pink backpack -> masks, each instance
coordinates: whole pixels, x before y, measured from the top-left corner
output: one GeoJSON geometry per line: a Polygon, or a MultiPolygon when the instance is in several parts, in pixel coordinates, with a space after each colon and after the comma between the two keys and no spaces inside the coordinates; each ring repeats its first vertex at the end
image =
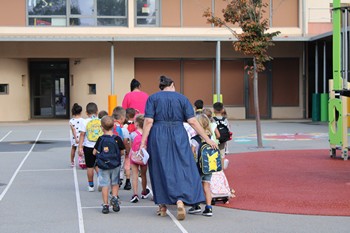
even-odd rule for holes
{"type": "Polygon", "coordinates": [[[132,145],[132,147],[130,151],[129,158],[135,163],[139,165],[146,165],[143,161],[143,155],[140,150],[140,146],[142,138],[142,134],[137,130],[133,131],[138,135],[134,138],[132,145]]]}

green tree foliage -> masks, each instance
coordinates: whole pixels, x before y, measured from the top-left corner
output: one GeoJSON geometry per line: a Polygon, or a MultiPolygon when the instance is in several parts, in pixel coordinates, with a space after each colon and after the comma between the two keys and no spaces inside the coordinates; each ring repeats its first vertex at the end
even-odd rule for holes
{"type": "MultiPolygon", "coordinates": [[[[234,0],[227,4],[226,8],[222,10],[223,15],[223,19],[213,15],[209,8],[204,14],[208,21],[218,27],[224,26],[228,28],[237,39],[238,40],[232,43],[235,50],[241,52],[246,55],[252,56],[256,59],[257,67],[257,72],[262,72],[265,68],[263,63],[272,59],[268,54],[268,47],[273,46],[272,38],[280,34],[279,31],[268,33],[268,19],[263,17],[264,9],[269,4],[265,3],[262,3],[262,0],[234,0]],[[238,33],[227,25],[237,25],[242,29],[242,33],[238,33]]],[[[253,69],[253,66],[249,68],[253,69]]]]}

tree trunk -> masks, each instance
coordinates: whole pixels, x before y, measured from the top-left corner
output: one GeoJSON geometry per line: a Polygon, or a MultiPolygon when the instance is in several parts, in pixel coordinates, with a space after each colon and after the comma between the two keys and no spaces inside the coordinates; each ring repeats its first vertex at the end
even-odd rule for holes
{"type": "Polygon", "coordinates": [[[254,99],[256,123],[256,127],[258,148],[262,148],[263,147],[262,142],[261,126],[260,115],[259,105],[258,88],[258,76],[257,69],[256,60],[257,59],[253,58],[254,66],[253,86],[254,92],[254,99]]]}

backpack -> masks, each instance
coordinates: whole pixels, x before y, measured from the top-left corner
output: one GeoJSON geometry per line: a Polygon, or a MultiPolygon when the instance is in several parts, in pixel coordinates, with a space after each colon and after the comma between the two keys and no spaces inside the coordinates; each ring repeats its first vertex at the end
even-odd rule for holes
{"type": "Polygon", "coordinates": [[[144,158],[144,157],[141,151],[140,152],[140,147],[142,138],[142,134],[137,130],[133,131],[138,135],[134,138],[132,145],[132,147],[129,154],[129,158],[136,164],[141,165],[146,165],[143,160],[144,158]]]}
{"type": "Polygon", "coordinates": [[[91,118],[93,119],[89,121],[86,126],[86,134],[88,141],[92,142],[96,142],[99,137],[103,135],[103,132],[101,128],[101,120],[97,118],[91,118]]]}
{"type": "Polygon", "coordinates": [[[133,121],[128,121],[127,124],[128,125],[127,128],[129,132],[130,133],[134,132],[136,129],[136,127],[133,121]]]}
{"type": "Polygon", "coordinates": [[[220,144],[226,142],[230,140],[232,140],[232,134],[229,130],[227,124],[225,122],[225,117],[221,119],[216,118],[218,117],[213,117],[217,124],[217,127],[220,134],[220,138],[218,138],[220,144]]]}
{"type": "Polygon", "coordinates": [[[120,152],[118,144],[116,141],[115,136],[105,135],[104,135],[100,137],[100,141],[97,149],[98,153],[96,155],[96,164],[100,169],[104,170],[108,170],[113,169],[117,167],[121,164],[120,152]]]}
{"type": "Polygon", "coordinates": [[[113,130],[113,134],[120,137],[123,141],[124,138],[123,131],[122,132],[122,127],[120,125],[114,124],[113,130]]]}
{"type": "Polygon", "coordinates": [[[220,150],[218,149],[213,149],[210,145],[203,141],[201,139],[199,135],[195,136],[191,138],[195,140],[199,143],[199,148],[197,152],[197,165],[200,173],[206,175],[206,174],[210,174],[214,172],[217,172],[222,170],[222,166],[220,150]]]}

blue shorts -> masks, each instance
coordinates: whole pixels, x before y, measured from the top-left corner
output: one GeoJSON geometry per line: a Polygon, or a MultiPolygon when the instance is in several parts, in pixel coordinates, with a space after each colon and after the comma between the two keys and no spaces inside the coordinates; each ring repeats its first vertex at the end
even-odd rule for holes
{"type": "Polygon", "coordinates": [[[201,178],[202,182],[206,182],[210,183],[212,175],[213,174],[201,174],[201,178]]]}
{"type": "Polygon", "coordinates": [[[119,185],[120,175],[120,166],[117,167],[113,169],[107,170],[105,170],[99,169],[99,173],[98,177],[99,181],[99,185],[102,187],[104,187],[112,185],[119,185]]]}

